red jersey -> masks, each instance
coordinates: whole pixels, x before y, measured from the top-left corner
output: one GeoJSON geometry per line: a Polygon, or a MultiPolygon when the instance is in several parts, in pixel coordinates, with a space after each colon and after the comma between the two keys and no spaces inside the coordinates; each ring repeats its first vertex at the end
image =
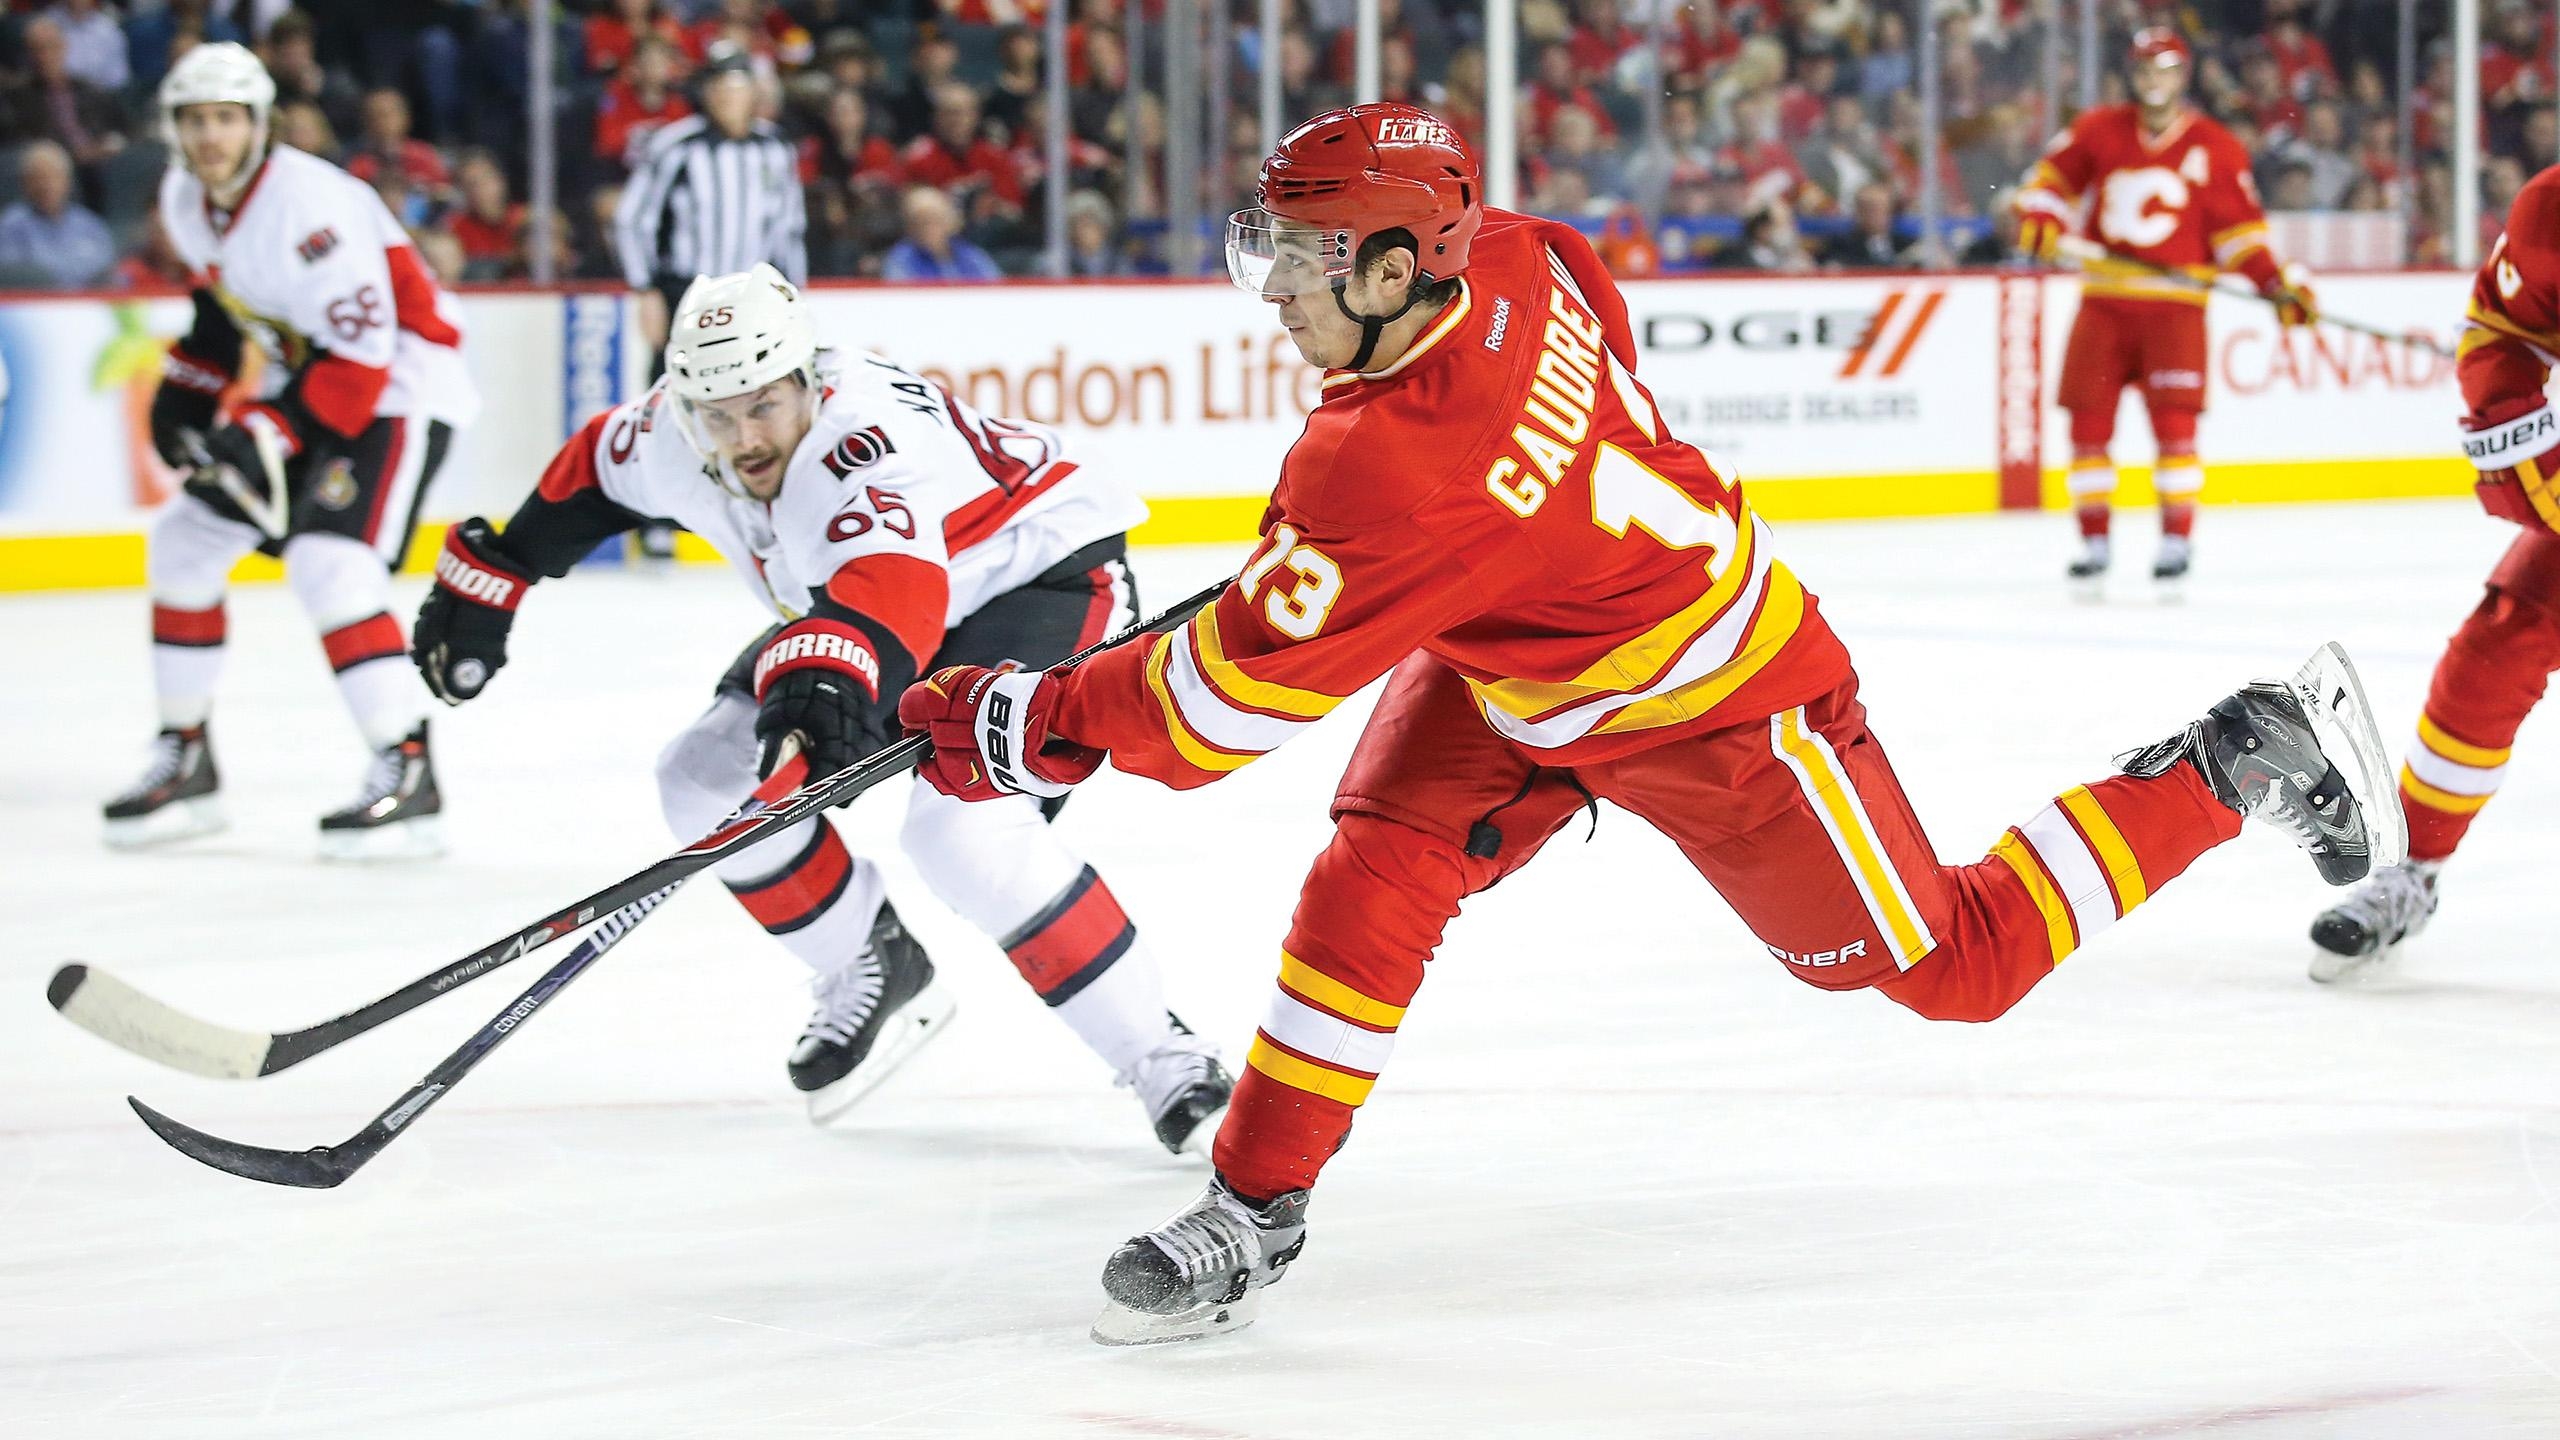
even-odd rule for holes
{"type": "Polygon", "coordinates": [[[1632,369],[1637,353],[1624,302],[1585,238],[1564,224],[1488,209],[1457,297],[1404,355],[1376,372],[1329,372],[1305,431],[1286,457],[1255,555],[1218,602],[1169,635],[1114,650],[1063,676],[1052,728],[1062,737],[1109,750],[1117,766],[1183,788],[1208,782],[1273,749],[1418,650],[1463,675],[1490,728],[1560,766],[1608,759],[1696,732],[1758,722],[1848,680],[1848,657],[1746,503],[1738,481],[1669,430],[1632,369]]]}
{"type": "MultiPolygon", "coordinates": [[[[2102,244],[2110,255],[2183,271],[2196,280],[2210,280],[2218,270],[2239,270],[2264,290],[2280,282],[2280,270],[2267,245],[2267,231],[2247,152],[2221,124],[2192,110],[2184,111],[2159,138],[2144,135],[2137,107],[2126,103],[2086,111],[2052,144],[2030,174],[2017,204],[2059,216],[2074,232],[2102,244]]],[[[2203,306],[2204,292],[2102,260],[2087,265],[2083,293],[2169,300],[2203,306]]]]}
{"type": "Polygon", "coordinates": [[[2474,417],[2502,416],[2524,402],[2540,402],[2550,367],[2560,361],[2560,167],[2547,168],[2522,187],[2510,207],[2507,224],[2475,277],[2458,346],[2458,368],[2467,407],[2474,417]]]}

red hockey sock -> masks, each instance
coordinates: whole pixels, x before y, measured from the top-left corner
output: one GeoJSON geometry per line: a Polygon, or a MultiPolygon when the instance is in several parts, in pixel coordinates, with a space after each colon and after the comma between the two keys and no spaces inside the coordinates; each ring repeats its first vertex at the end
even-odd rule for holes
{"type": "Polygon", "coordinates": [[[2002,1014],[2073,952],[2182,872],[2198,855],[2238,834],[2242,818],[2217,800],[2193,765],[2181,763],[2156,779],[2120,775],[2067,792],[1995,843],[1987,859],[1953,871],[1957,902],[1953,935],[1941,933],[1939,948],[1908,971],[1875,987],[1900,1003],[1932,1019],[1986,1021],[2002,1014]]]}

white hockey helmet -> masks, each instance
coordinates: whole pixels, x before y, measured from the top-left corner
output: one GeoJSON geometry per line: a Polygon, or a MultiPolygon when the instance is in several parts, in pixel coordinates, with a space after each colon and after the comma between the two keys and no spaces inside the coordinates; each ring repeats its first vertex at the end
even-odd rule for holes
{"type": "Polygon", "coordinates": [[[796,288],[771,264],[762,262],[747,272],[697,278],[686,289],[670,322],[664,365],[671,389],[679,399],[694,404],[731,398],[795,375],[814,390],[818,346],[808,306],[796,288]]]}
{"type": "Polygon", "coordinates": [[[223,42],[196,45],[173,65],[159,87],[157,98],[165,142],[176,149],[176,112],[184,106],[212,103],[239,103],[251,111],[254,127],[252,156],[263,150],[276,93],[276,84],[256,54],[239,43],[223,42]]]}

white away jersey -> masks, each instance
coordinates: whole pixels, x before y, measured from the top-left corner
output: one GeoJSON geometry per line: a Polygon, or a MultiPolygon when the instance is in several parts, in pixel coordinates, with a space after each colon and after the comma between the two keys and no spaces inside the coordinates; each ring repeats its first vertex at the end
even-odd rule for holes
{"type": "Polygon", "coordinates": [[[919,664],[932,655],[943,630],[1090,545],[1127,531],[1148,513],[1133,492],[1066,457],[1062,437],[1047,426],[983,416],[935,384],[873,354],[836,356],[813,426],[786,464],[782,489],[769,505],[717,480],[680,431],[665,385],[596,417],[566,445],[540,483],[541,498],[558,504],[591,486],[630,512],[676,520],[714,546],[779,618],[798,618],[824,594],[915,639],[919,664]],[[947,599],[929,614],[915,612],[927,596],[938,600],[947,574],[947,599]]]}
{"type": "Polygon", "coordinates": [[[327,365],[304,383],[314,415],[352,435],[377,416],[403,416],[465,426],[478,414],[479,397],[461,356],[458,312],[373,189],[325,160],[276,144],[228,217],[211,207],[204,188],[182,164],[172,163],[161,182],[160,215],[177,251],[236,324],[272,360],[267,387],[269,398],[313,364],[327,365]]]}

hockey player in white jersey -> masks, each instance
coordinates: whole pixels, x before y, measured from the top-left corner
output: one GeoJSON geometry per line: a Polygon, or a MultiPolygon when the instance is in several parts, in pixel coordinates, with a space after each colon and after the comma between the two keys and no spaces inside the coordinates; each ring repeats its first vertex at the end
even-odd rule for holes
{"type": "Polygon", "coordinates": [[[251,51],[230,43],[197,46],[172,67],[157,96],[173,158],[159,193],[160,219],[196,279],[194,327],[169,354],[150,418],[156,450],[191,477],[153,522],[146,549],[160,733],[143,779],[104,807],[110,843],[143,845],[219,829],[218,780],[206,723],[227,637],[224,600],[233,564],[253,550],[282,558],[288,580],[318,632],[344,701],[373,756],[353,801],[319,821],[322,854],[348,858],[435,853],[440,800],[428,750],[425,694],[401,658],[406,644],[390,608],[390,577],[410,542],[419,506],[457,430],[478,410],[453,307],[374,190],[323,160],[269,140],[274,83],[251,51]],[[252,343],[266,355],[259,396],[223,417],[219,408],[252,343]]]}
{"type": "MultiPolygon", "coordinates": [[[[934,663],[1047,665],[1129,623],[1135,612],[1124,534],[1146,512],[1129,490],[1076,463],[1049,428],[981,415],[936,385],[876,355],[819,350],[804,300],[771,265],[695,281],[672,319],[664,378],[644,396],[598,416],[565,445],[502,533],[478,518],[455,526],[414,629],[416,660],[431,689],[454,705],[475,697],[505,662],[507,631],[528,587],[566,572],[599,541],[655,517],[671,518],[714,545],[780,622],[751,643],[719,681],[711,707],[662,752],[657,777],[669,826],[684,841],[710,830],[775,767],[785,738],[796,738],[811,774],[828,774],[897,739],[897,697],[934,663]]],[[[1107,885],[1052,834],[1042,802],[1028,796],[973,806],[913,786],[901,843],[938,896],[1001,945],[1027,982],[1142,1101],[1158,1140],[1174,1152],[1206,1147],[1232,1086],[1213,1049],[1167,1012],[1159,970],[1107,885]]],[[[951,1011],[928,960],[888,903],[879,866],[849,852],[831,821],[818,816],[715,867],[748,912],[816,972],[817,1007],[787,1067],[821,1123],[839,1113],[935,1033],[951,1011]]]]}

